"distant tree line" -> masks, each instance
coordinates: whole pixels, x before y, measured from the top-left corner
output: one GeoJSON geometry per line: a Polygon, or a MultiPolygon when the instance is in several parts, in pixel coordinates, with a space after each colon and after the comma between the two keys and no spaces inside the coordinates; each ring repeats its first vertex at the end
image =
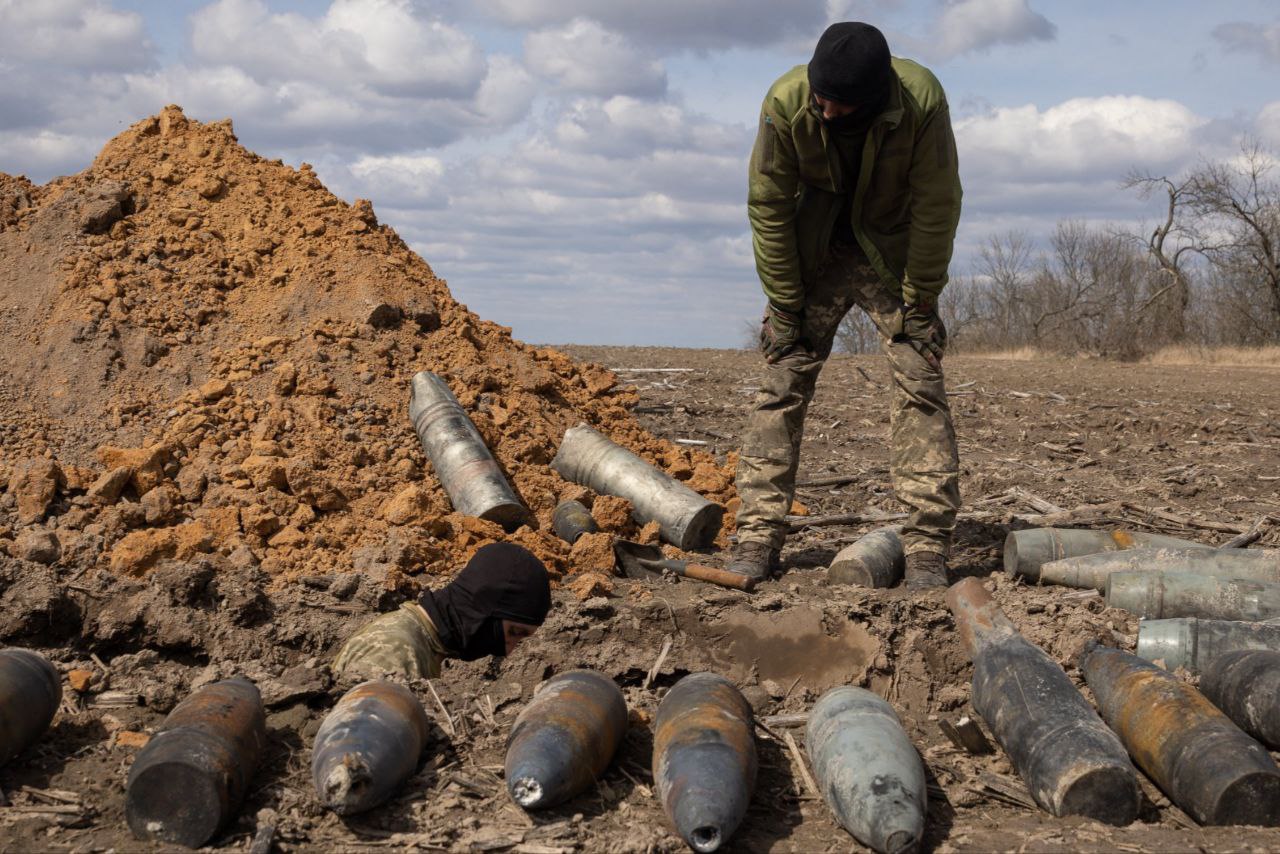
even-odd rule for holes
{"type": "MultiPolygon", "coordinates": [[[[1167,346],[1256,346],[1280,344],[1280,184],[1277,157],[1255,143],[1246,143],[1239,156],[1228,161],[1204,163],[1184,175],[1173,177],[1134,171],[1125,178],[1123,189],[1162,201],[1163,214],[1150,234],[1103,229],[1072,221],[1060,221],[1047,247],[1037,246],[1027,235],[1015,232],[989,237],[968,276],[953,276],[940,305],[954,352],[988,352],[1029,347],[1045,351],[1132,360],[1167,346]]],[[[861,311],[852,311],[841,324],[837,345],[846,352],[874,352],[878,347],[875,331],[861,311]]]]}

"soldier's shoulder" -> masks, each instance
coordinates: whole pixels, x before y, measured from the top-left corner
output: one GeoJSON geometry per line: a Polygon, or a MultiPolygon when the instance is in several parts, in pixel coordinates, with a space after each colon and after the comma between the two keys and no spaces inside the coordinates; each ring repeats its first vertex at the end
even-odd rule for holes
{"type": "Polygon", "coordinates": [[[946,95],[941,83],[930,69],[912,60],[893,56],[892,67],[913,99],[923,110],[928,111],[946,105],[946,95]]]}
{"type": "Polygon", "coordinates": [[[765,108],[788,121],[808,103],[809,85],[806,65],[797,65],[779,77],[770,87],[765,97],[765,108]]]}

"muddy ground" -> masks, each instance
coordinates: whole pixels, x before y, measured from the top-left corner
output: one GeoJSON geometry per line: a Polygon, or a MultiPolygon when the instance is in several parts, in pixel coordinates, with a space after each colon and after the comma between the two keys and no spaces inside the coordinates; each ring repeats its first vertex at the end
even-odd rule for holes
{"type": "MultiPolygon", "coordinates": [[[[319,574],[288,586],[214,555],[168,565],[142,580],[121,578],[68,554],[51,567],[0,557],[0,638],[43,651],[84,690],[66,689],[63,708],[47,736],[0,772],[0,850],[147,851],[129,835],[123,819],[124,779],[139,746],[178,700],[196,685],[239,672],[258,680],[268,707],[270,743],[241,814],[214,843],[217,848],[247,850],[255,837],[281,851],[423,850],[553,852],[683,850],[652,794],[649,722],[665,689],[686,673],[713,668],[738,681],[769,728],[759,730],[760,776],[752,806],[732,848],[744,851],[860,851],[807,785],[784,735],[803,746],[804,733],[772,717],[804,712],[826,687],[863,684],[891,700],[927,763],[931,786],[926,848],[939,851],[1170,850],[1242,851],[1280,849],[1280,830],[1198,828],[1151,787],[1141,821],[1120,830],[1081,819],[1054,819],[1033,807],[1003,756],[967,756],[943,737],[937,721],[973,713],[967,701],[970,669],[940,596],[827,586],[823,569],[840,546],[876,525],[817,526],[794,535],[783,557],[789,571],[751,596],[672,580],[618,582],[613,596],[582,599],[560,590],[548,625],[507,660],[450,666],[434,686],[416,685],[434,725],[424,765],[393,803],[346,821],[320,810],[309,781],[309,746],[322,717],[347,685],[335,684],[325,664],[344,635],[397,600],[383,586],[349,573],[319,574]],[[633,721],[619,756],[597,787],[559,809],[529,817],[510,803],[501,778],[504,737],[540,680],[575,665],[599,668],[624,687],[633,721]]],[[[1260,546],[1280,546],[1280,369],[1157,367],[1073,361],[998,361],[958,357],[947,364],[962,455],[966,516],[960,524],[953,568],[963,576],[997,573],[1003,536],[1035,515],[1099,505],[1081,517],[1220,543],[1264,517],[1260,546]]],[[[805,488],[799,497],[811,518],[834,513],[880,514],[896,511],[887,482],[888,373],[878,357],[839,357],[824,375],[808,424],[801,481],[852,475],[849,483],[805,488]]],[[[621,380],[639,389],[638,417],[653,433],[722,455],[735,449],[761,366],[755,354],[733,351],[567,347],[567,353],[618,369],[621,380]]],[[[1073,658],[1088,639],[1132,647],[1137,621],[1060,588],[1028,588],[993,575],[997,598],[1014,621],[1079,679],[1073,658]]]]}

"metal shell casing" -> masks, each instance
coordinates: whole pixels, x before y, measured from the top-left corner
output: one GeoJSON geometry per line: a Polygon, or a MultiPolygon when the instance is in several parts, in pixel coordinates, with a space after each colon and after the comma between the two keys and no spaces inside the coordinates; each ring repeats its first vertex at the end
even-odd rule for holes
{"type": "Polygon", "coordinates": [[[1144,620],[1139,623],[1136,653],[1140,657],[1153,662],[1163,662],[1163,666],[1171,672],[1182,666],[1193,673],[1200,673],[1219,656],[1235,650],[1254,649],[1280,650],[1280,625],[1265,623],[1182,618],[1178,619],[1144,620]]]}
{"type": "Polygon", "coordinates": [[[1102,531],[1082,529],[1037,528],[1010,532],[1006,538],[1003,551],[1003,563],[1006,574],[1024,576],[1030,581],[1038,581],[1040,568],[1043,564],[1069,557],[1137,548],[1212,548],[1195,542],[1162,535],[1124,530],[1102,531]]]}
{"type": "Polygon", "coordinates": [[[1105,593],[1107,606],[1123,609],[1147,619],[1193,617],[1207,619],[1257,621],[1280,617],[1280,583],[1248,579],[1224,578],[1187,573],[1157,572],[1112,573],[1108,578],[1105,593]]]}
{"type": "Polygon", "coordinates": [[[1269,550],[1190,548],[1153,548],[1124,550],[1071,557],[1044,563],[1039,569],[1039,581],[1078,588],[1091,588],[1105,592],[1107,579],[1111,574],[1121,572],[1156,572],[1190,573],[1272,581],[1280,581],[1280,551],[1269,550]]]}
{"type": "Polygon", "coordinates": [[[18,648],[0,649],[0,766],[6,764],[39,738],[47,730],[59,707],[62,695],[61,677],[51,663],[41,655],[30,650],[18,648]]]}
{"type": "Polygon", "coordinates": [[[872,531],[841,550],[833,560],[828,569],[828,584],[849,584],[872,588],[891,588],[901,580],[905,569],[905,557],[899,533],[901,526],[889,526],[872,531]]]}
{"type": "Polygon", "coordinates": [[[1200,690],[1212,703],[1246,732],[1273,750],[1280,748],[1280,652],[1269,650],[1239,650],[1217,657],[1200,681],[1200,690]]]}

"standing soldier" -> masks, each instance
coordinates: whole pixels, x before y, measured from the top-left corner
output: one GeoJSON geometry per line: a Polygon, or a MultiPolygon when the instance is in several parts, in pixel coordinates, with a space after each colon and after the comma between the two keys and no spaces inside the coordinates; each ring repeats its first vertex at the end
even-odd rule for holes
{"type": "Polygon", "coordinates": [[[893,374],[891,473],[896,496],[912,511],[901,532],[906,556],[906,585],[913,589],[944,586],[954,523],[959,504],[957,445],[940,366],[947,335],[937,312],[937,300],[945,284],[962,202],[956,151],[944,90],[930,71],[913,61],[891,57],[882,32],[866,23],[834,23],[822,34],[809,65],[793,68],[774,83],[765,97],[750,166],[748,207],[757,269],[768,304],[759,335],[767,372],[745,432],[735,480],[742,504],[737,517],[738,540],[728,569],[761,579],[777,569],[793,494],[806,409],[842,318],[856,304],[876,326],[893,374]]]}

